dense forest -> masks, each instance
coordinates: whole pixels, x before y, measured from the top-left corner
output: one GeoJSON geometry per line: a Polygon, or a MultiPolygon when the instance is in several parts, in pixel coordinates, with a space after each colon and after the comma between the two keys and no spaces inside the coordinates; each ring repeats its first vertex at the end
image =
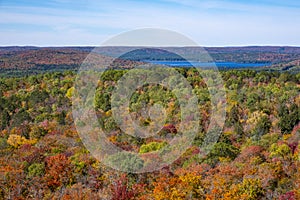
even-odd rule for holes
{"type": "MultiPolygon", "coordinates": [[[[224,81],[227,101],[225,125],[217,142],[206,156],[199,158],[200,147],[207,133],[208,121],[211,111],[210,96],[206,83],[195,68],[177,68],[178,72],[185,77],[192,87],[199,100],[198,106],[201,116],[199,122],[200,128],[192,144],[182,156],[170,165],[154,172],[137,174],[121,172],[108,167],[93,157],[83,144],[74,125],[72,113],[72,97],[75,92],[74,83],[77,73],[70,70],[51,72],[33,75],[24,75],[17,77],[0,77],[0,199],[111,199],[115,200],[138,199],[216,199],[241,200],[272,199],[287,200],[300,199],[300,146],[299,142],[300,132],[300,73],[274,72],[247,70],[228,70],[220,72],[224,81]]],[[[112,92],[117,82],[128,70],[115,70],[106,70],[98,82],[94,103],[101,128],[107,132],[109,141],[123,150],[135,152],[141,155],[158,151],[167,144],[161,140],[153,138],[140,139],[124,134],[112,117],[110,101],[112,92]]],[[[130,99],[130,113],[144,126],[150,123],[148,118],[140,114],[141,104],[150,104],[161,103],[167,112],[167,120],[158,134],[173,137],[179,134],[178,127],[180,108],[178,101],[170,91],[163,87],[149,84],[137,89],[130,99]]],[[[143,165],[143,161],[133,161],[138,165],[143,165]]],[[[131,157],[123,165],[132,163],[131,157]]],[[[10,53],[1,54],[1,60],[10,53]]],[[[35,58],[30,54],[33,63],[35,58]]],[[[48,64],[45,61],[39,64],[48,64]]],[[[61,54],[62,60],[65,54],[61,54]]]]}

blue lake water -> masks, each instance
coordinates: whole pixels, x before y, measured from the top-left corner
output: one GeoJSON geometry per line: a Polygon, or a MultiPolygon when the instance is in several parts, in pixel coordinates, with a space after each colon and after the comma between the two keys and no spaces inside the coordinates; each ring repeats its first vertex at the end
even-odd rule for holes
{"type": "Polygon", "coordinates": [[[223,68],[244,68],[259,67],[268,66],[271,64],[269,63],[244,63],[226,62],[217,62],[213,63],[209,62],[198,62],[176,61],[159,61],[147,60],[146,62],[157,64],[165,65],[173,67],[193,67],[191,66],[198,67],[213,67],[215,66],[223,68]]]}

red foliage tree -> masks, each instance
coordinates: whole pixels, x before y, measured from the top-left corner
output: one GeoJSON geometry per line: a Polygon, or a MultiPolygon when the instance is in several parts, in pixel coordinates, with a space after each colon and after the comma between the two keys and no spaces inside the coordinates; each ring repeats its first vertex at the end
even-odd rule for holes
{"type": "Polygon", "coordinates": [[[45,179],[47,184],[49,188],[53,190],[61,186],[70,182],[70,178],[72,171],[71,172],[71,167],[70,160],[63,154],[60,154],[46,158],[46,170],[45,179]]]}

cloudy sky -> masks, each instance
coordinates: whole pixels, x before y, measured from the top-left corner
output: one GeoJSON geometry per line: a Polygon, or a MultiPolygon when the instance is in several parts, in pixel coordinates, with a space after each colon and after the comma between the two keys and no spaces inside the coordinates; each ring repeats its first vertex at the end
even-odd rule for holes
{"type": "Polygon", "coordinates": [[[225,0],[221,1],[207,0],[83,0],[0,0],[0,46],[19,45],[51,46],[80,45],[99,45],[109,38],[122,32],[140,28],[160,28],[172,30],[184,34],[202,46],[235,46],[258,45],[285,45],[300,46],[300,0],[225,0]]]}

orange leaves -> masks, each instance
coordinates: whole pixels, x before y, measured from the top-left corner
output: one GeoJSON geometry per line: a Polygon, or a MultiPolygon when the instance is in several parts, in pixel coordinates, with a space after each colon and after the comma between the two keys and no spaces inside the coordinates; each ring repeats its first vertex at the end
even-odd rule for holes
{"type": "Polygon", "coordinates": [[[62,185],[63,184],[68,184],[71,180],[71,174],[70,161],[66,156],[62,154],[57,154],[59,155],[52,156],[47,158],[46,161],[46,172],[45,179],[47,183],[48,187],[51,187],[49,188],[54,189],[62,185]]]}
{"type": "Polygon", "coordinates": [[[154,187],[153,194],[153,198],[156,200],[176,199],[184,199],[186,195],[186,191],[182,191],[186,188],[182,187],[181,187],[183,183],[178,177],[160,177],[154,184],[153,182],[154,187]]]}
{"type": "Polygon", "coordinates": [[[198,169],[200,169],[200,168],[196,168],[196,170],[191,170],[181,169],[176,171],[174,176],[171,176],[163,175],[159,178],[153,184],[154,188],[153,192],[152,197],[157,200],[170,199],[187,199],[185,198],[192,199],[199,199],[203,198],[204,194],[203,195],[202,177],[201,173],[204,171],[198,169]]]}

